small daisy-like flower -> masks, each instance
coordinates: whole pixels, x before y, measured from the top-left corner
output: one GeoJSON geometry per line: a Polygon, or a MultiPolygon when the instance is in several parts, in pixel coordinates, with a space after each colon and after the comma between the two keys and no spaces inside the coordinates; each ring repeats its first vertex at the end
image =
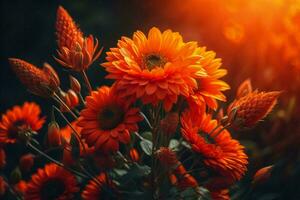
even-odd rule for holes
{"type": "Polygon", "coordinates": [[[45,121],[45,119],[41,117],[40,116],[41,110],[39,106],[37,105],[38,104],[25,102],[22,106],[15,106],[4,114],[2,115],[2,119],[0,122],[0,143],[15,143],[19,138],[19,134],[21,133],[28,132],[37,131],[41,128],[45,121]]]}
{"type": "Polygon", "coordinates": [[[74,194],[80,190],[77,186],[76,178],[72,174],[61,167],[53,163],[47,165],[42,169],[38,169],[37,173],[32,175],[31,180],[28,182],[25,195],[25,200],[45,200],[51,199],[68,200],[73,198],[74,194]]]}
{"type": "Polygon", "coordinates": [[[59,63],[65,67],[72,69],[76,71],[81,71],[85,70],[101,55],[102,49],[97,52],[98,44],[98,40],[91,35],[84,37],[82,33],[79,28],[78,28],[69,14],[62,6],[59,6],[58,11],[57,9],[56,33],[58,40],[57,39],[59,49],[58,52],[59,58],[55,58],[59,63]]]}
{"type": "Polygon", "coordinates": [[[238,141],[231,138],[230,133],[226,129],[222,130],[222,127],[216,128],[218,125],[216,120],[212,120],[210,115],[204,114],[199,120],[199,116],[194,116],[191,112],[187,111],[183,113],[181,118],[182,130],[182,136],[189,142],[191,146],[193,151],[200,154],[203,158],[204,164],[215,171],[217,173],[225,177],[227,177],[233,180],[238,180],[245,174],[246,170],[247,160],[247,156],[244,152],[244,148],[238,141]]]}
{"type": "Polygon", "coordinates": [[[115,89],[104,86],[93,92],[86,99],[86,108],[81,111],[78,126],[82,127],[81,133],[83,137],[89,146],[95,146],[96,150],[105,153],[114,152],[119,149],[119,142],[124,143],[128,143],[130,139],[130,131],[137,131],[138,129],[137,122],[143,120],[139,113],[139,109],[135,108],[131,108],[126,102],[115,94],[115,89]]]}
{"type": "Polygon", "coordinates": [[[148,37],[140,31],[135,32],[132,39],[123,36],[119,41],[116,48],[111,48],[106,57],[108,62],[101,64],[109,74],[106,78],[115,79],[117,87],[118,93],[125,97],[134,99],[141,99],[144,104],[151,104],[155,105],[162,100],[165,110],[170,110],[173,104],[177,102],[178,95],[182,95],[188,97],[191,93],[193,89],[197,88],[197,83],[196,78],[206,77],[206,73],[199,62],[201,56],[197,52],[198,47],[196,42],[189,42],[185,43],[179,33],[168,30],[162,32],[158,29],[154,27],[148,32],[148,37]]]}
{"type": "Polygon", "coordinates": [[[99,183],[98,184],[91,180],[85,188],[81,195],[83,200],[100,200],[98,199],[105,200],[115,200],[120,199],[116,185],[103,173],[101,173],[97,178],[99,183]],[[100,187],[99,185],[100,183],[100,187]]]}
{"type": "Polygon", "coordinates": [[[170,174],[169,179],[171,183],[171,184],[175,185],[178,189],[183,190],[187,189],[188,188],[198,187],[198,183],[196,179],[186,171],[185,167],[180,163],[178,163],[178,165],[176,169],[174,170],[172,174],[170,174]]]}

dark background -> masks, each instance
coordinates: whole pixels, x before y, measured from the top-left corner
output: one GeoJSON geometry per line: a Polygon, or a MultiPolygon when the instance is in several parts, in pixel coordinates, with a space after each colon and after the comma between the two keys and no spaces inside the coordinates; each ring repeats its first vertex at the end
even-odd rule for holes
{"type": "MultiPolygon", "coordinates": [[[[255,76],[257,72],[252,64],[241,70],[245,65],[240,60],[234,61],[226,57],[228,51],[216,43],[226,44],[229,50],[231,45],[220,38],[217,31],[210,33],[205,29],[210,23],[221,24],[221,22],[212,19],[202,18],[192,21],[185,18],[185,13],[176,13],[176,10],[164,10],[167,6],[173,4],[173,0],[104,0],[50,1],[32,0],[1,0],[0,11],[1,18],[0,27],[1,39],[0,44],[0,114],[15,105],[21,105],[25,101],[35,101],[42,107],[43,115],[49,115],[51,106],[48,99],[43,99],[30,94],[13,73],[6,60],[10,57],[20,58],[41,67],[44,62],[50,63],[57,71],[62,81],[63,89],[67,89],[69,85],[67,72],[54,61],[53,57],[56,53],[57,47],[55,33],[56,10],[59,5],[64,6],[86,35],[93,34],[104,48],[104,52],[116,45],[118,39],[122,36],[131,36],[134,31],[139,30],[146,32],[153,26],[157,26],[162,30],[169,28],[182,34],[185,40],[197,40],[207,47],[217,52],[217,56],[222,58],[230,74],[224,78],[234,89],[226,94],[232,99],[238,84],[246,78],[251,77],[260,85],[255,85],[255,89],[259,86],[263,89],[278,90],[285,88],[272,83],[282,82],[280,76],[264,85],[261,76],[255,76]],[[192,32],[188,30],[197,30],[200,32],[192,32]],[[204,26],[194,26],[198,23],[204,26]],[[181,28],[186,26],[190,29],[181,28]]],[[[299,143],[284,143],[285,139],[294,140],[288,135],[299,133],[300,122],[299,116],[294,113],[289,121],[280,120],[274,115],[251,131],[246,131],[245,136],[235,135],[248,147],[248,153],[250,158],[249,172],[236,191],[249,191],[251,179],[256,170],[267,165],[277,164],[271,179],[261,187],[250,191],[243,199],[300,199],[299,188],[300,169],[299,164],[299,143]],[[284,148],[279,148],[281,144],[285,144],[284,148]],[[269,148],[275,144],[276,148],[269,148]]],[[[89,70],[88,74],[94,87],[110,82],[104,79],[105,71],[98,65],[105,60],[103,54],[89,70]]],[[[287,110],[289,98],[281,103],[274,109],[281,110],[287,110]]],[[[298,86],[293,89],[284,91],[292,96],[300,91],[298,86]]],[[[216,7],[210,7],[203,9],[207,16],[211,12],[217,12],[216,7]]],[[[239,58],[239,47],[233,46],[237,50],[231,54],[239,58]]],[[[294,108],[299,110],[299,105],[294,108]]],[[[294,139],[299,141],[299,136],[294,139]]],[[[185,2],[176,0],[178,6],[178,2],[185,2]]],[[[198,10],[193,10],[196,14],[198,10]]],[[[284,82],[285,86],[290,86],[284,82]]],[[[210,2],[205,0],[201,2],[210,2]]]]}

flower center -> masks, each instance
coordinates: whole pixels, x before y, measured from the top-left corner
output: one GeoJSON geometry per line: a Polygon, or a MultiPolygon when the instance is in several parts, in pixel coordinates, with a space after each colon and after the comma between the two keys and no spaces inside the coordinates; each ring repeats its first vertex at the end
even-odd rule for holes
{"type": "Polygon", "coordinates": [[[119,125],[123,120],[124,118],[124,114],[123,110],[120,106],[116,105],[109,105],[107,106],[99,112],[98,118],[100,127],[103,130],[109,130],[113,129],[119,125]]]}
{"type": "Polygon", "coordinates": [[[101,199],[102,200],[115,200],[119,199],[117,193],[118,193],[115,188],[112,187],[107,185],[103,185],[100,192],[99,196],[99,200],[101,199]]]}
{"type": "Polygon", "coordinates": [[[164,66],[167,62],[166,58],[161,55],[153,53],[154,54],[149,54],[144,57],[144,63],[147,69],[151,70],[156,67],[164,67],[164,66]]]}
{"type": "Polygon", "coordinates": [[[61,196],[64,192],[66,188],[65,189],[65,185],[63,181],[59,179],[53,179],[49,180],[42,185],[40,192],[41,200],[52,200],[56,199],[61,196]]]}
{"type": "Polygon", "coordinates": [[[15,121],[9,130],[9,132],[8,137],[12,139],[14,139],[18,137],[18,133],[22,131],[25,131],[26,129],[30,129],[29,128],[25,121],[21,119],[16,121],[15,121]]]}

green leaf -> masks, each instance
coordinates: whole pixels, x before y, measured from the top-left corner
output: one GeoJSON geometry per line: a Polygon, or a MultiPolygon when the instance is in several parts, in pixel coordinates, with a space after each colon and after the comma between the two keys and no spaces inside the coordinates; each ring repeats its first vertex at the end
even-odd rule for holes
{"type": "Polygon", "coordinates": [[[134,163],[130,168],[126,174],[121,177],[120,178],[119,180],[121,184],[125,182],[129,182],[131,180],[139,179],[146,176],[151,172],[151,168],[149,166],[145,165],[140,165],[136,163],[134,163]]]}
{"type": "Polygon", "coordinates": [[[178,148],[180,144],[178,140],[174,139],[171,139],[169,143],[169,148],[173,150],[174,151],[178,151],[179,149],[178,148]]]}
{"type": "Polygon", "coordinates": [[[71,154],[73,159],[77,160],[80,156],[80,146],[79,142],[74,134],[72,132],[70,141],[71,149],[71,154]]]}
{"type": "Polygon", "coordinates": [[[152,141],[152,133],[148,131],[147,131],[145,132],[144,132],[141,134],[143,138],[145,138],[147,140],[152,141]]]}
{"type": "Polygon", "coordinates": [[[140,143],[140,145],[143,151],[149,156],[151,156],[152,152],[153,145],[151,141],[147,140],[142,140],[140,143]]]}

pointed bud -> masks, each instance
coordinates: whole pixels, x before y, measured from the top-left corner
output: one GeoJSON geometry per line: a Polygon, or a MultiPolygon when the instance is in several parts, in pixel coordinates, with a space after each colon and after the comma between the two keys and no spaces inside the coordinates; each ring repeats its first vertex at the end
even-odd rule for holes
{"type": "Polygon", "coordinates": [[[79,94],[81,91],[81,85],[77,79],[75,77],[71,76],[70,77],[70,85],[71,89],[75,91],[75,93],[79,94]]]}
{"type": "Polygon", "coordinates": [[[4,167],[6,164],[6,154],[3,148],[0,148],[0,169],[4,168],[4,167]]]}
{"type": "Polygon", "coordinates": [[[39,68],[27,62],[20,59],[14,58],[9,58],[9,62],[13,70],[14,71],[21,82],[21,83],[25,85],[30,92],[36,95],[44,97],[51,97],[56,90],[58,89],[56,84],[53,84],[53,81],[49,75],[39,68]]]}
{"type": "Polygon", "coordinates": [[[169,135],[169,136],[175,133],[178,125],[179,120],[179,116],[178,113],[174,112],[171,112],[170,114],[169,112],[165,118],[161,120],[160,124],[161,130],[162,128],[163,133],[169,135]]]}
{"type": "Polygon", "coordinates": [[[79,102],[79,99],[77,95],[74,91],[70,89],[71,90],[68,90],[67,94],[69,97],[71,105],[70,108],[74,108],[74,107],[78,106],[79,102]]]}
{"type": "Polygon", "coordinates": [[[265,182],[270,178],[273,167],[273,165],[269,166],[259,169],[255,174],[253,178],[253,180],[252,184],[257,185],[257,184],[261,184],[265,182]]]}
{"type": "Polygon", "coordinates": [[[232,121],[234,125],[238,128],[245,127],[250,127],[255,125],[258,121],[263,119],[267,114],[269,114],[275,105],[277,101],[277,99],[281,92],[277,91],[269,92],[263,92],[257,93],[259,92],[255,91],[237,100],[236,100],[229,106],[228,113],[232,113],[236,108],[236,114],[233,121],[232,121]]]}
{"type": "Polygon", "coordinates": [[[252,91],[252,86],[251,81],[250,79],[246,79],[246,80],[242,82],[238,88],[236,96],[236,99],[239,99],[251,93],[252,91]]]}
{"type": "Polygon", "coordinates": [[[160,147],[156,152],[157,159],[160,161],[161,165],[165,167],[166,169],[170,169],[176,166],[179,162],[177,158],[176,153],[174,152],[170,149],[166,147],[160,147]]]}
{"type": "Polygon", "coordinates": [[[57,10],[56,28],[56,32],[58,45],[60,49],[64,47],[71,48],[74,46],[76,41],[78,41],[78,38],[82,38],[82,34],[80,30],[76,25],[72,18],[66,10],[61,6],[59,6],[57,10]]]}
{"type": "Polygon", "coordinates": [[[60,85],[60,80],[55,70],[54,70],[50,64],[46,63],[44,63],[43,70],[45,73],[45,74],[49,76],[50,80],[51,89],[52,88],[58,88],[60,85]]]}
{"type": "Polygon", "coordinates": [[[129,152],[131,160],[135,162],[138,162],[140,158],[139,155],[138,151],[134,148],[130,149],[130,152],[129,152]]]}
{"type": "Polygon", "coordinates": [[[34,164],[34,155],[32,154],[26,154],[22,156],[19,161],[19,166],[21,170],[21,171],[25,172],[29,172],[33,166],[34,164]]]}
{"type": "Polygon", "coordinates": [[[49,146],[50,147],[56,147],[61,145],[62,143],[62,139],[61,137],[59,125],[54,121],[50,122],[48,126],[47,139],[47,143],[49,146]]]}

